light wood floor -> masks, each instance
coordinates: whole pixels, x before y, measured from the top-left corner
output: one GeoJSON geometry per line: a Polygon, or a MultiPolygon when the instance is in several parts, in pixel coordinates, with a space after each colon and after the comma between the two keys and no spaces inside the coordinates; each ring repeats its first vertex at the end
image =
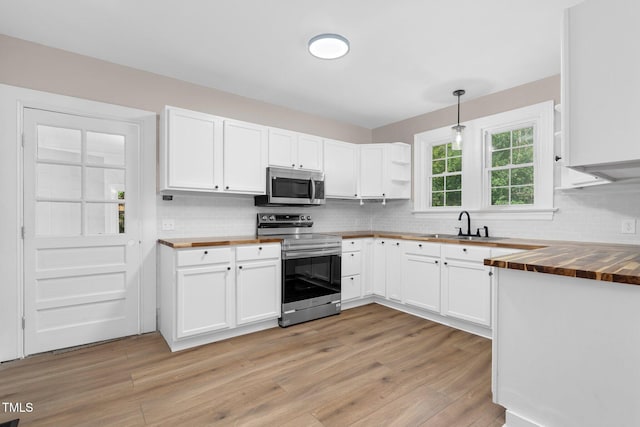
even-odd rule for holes
{"type": "Polygon", "coordinates": [[[33,413],[7,414],[0,405],[0,422],[20,417],[20,426],[120,426],[157,425],[187,426],[218,425],[267,426],[448,426],[498,427],[504,425],[504,408],[491,403],[490,380],[491,348],[489,340],[374,304],[345,311],[340,315],[282,329],[276,328],[172,354],[159,334],[147,334],[62,353],[48,353],[0,365],[0,402],[33,402],[33,413]]]}

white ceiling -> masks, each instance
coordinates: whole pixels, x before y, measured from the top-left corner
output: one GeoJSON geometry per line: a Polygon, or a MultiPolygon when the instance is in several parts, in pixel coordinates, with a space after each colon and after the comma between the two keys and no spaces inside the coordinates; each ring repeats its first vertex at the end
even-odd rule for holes
{"type": "Polygon", "coordinates": [[[459,88],[467,89],[464,101],[559,73],[562,11],[582,0],[193,0],[0,0],[0,33],[222,90],[369,128],[373,128],[455,104],[452,91],[459,88]],[[351,40],[351,50],[347,56],[333,61],[315,59],[306,50],[308,39],[325,32],[339,33],[351,40]]]}

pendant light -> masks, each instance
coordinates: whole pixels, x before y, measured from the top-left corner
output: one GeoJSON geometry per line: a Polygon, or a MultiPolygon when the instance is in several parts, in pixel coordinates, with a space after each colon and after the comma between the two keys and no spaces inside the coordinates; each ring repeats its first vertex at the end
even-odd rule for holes
{"type": "Polygon", "coordinates": [[[463,139],[463,135],[465,127],[464,125],[460,125],[460,97],[465,94],[465,90],[459,89],[453,92],[453,96],[457,96],[458,100],[457,109],[457,125],[452,127],[453,135],[452,150],[460,150],[462,146],[463,139]]]}

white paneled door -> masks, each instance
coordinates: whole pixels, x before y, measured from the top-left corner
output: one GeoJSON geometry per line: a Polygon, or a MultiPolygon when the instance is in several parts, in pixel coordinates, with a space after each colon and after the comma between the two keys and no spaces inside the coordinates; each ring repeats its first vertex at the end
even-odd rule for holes
{"type": "Polygon", "coordinates": [[[139,243],[139,130],[136,124],[26,108],[24,112],[24,325],[25,355],[139,333],[139,243]]]}

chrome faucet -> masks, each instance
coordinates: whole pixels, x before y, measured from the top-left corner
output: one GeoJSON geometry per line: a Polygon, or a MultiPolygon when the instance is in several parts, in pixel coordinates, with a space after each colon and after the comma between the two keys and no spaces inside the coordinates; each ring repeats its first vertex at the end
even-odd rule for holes
{"type": "Polygon", "coordinates": [[[471,232],[470,223],[470,217],[469,213],[465,210],[460,213],[458,219],[460,222],[462,219],[462,217],[465,213],[467,217],[467,230],[466,234],[462,234],[462,227],[459,228],[458,236],[472,236],[471,232]]]}

